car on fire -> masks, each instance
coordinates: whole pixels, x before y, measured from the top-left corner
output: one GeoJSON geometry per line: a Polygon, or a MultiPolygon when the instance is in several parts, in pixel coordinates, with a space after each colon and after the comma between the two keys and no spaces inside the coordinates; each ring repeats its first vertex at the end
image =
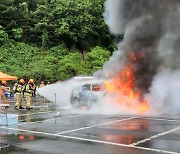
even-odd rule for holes
{"type": "Polygon", "coordinates": [[[102,87],[102,81],[97,81],[97,80],[95,81],[91,81],[82,83],[75,87],[72,91],[70,99],[70,102],[73,108],[78,109],[82,108],[80,107],[85,107],[90,108],[100,100],[105,94],[105,93],[102,87]]]}

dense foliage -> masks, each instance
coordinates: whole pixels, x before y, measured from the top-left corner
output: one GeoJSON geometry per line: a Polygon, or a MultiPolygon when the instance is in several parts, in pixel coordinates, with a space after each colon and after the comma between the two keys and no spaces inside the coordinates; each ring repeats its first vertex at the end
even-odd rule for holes
{"type": "Polygon", "coordinates": [[[49,80],[53,81],[60,80],[64,80],[77,75],[92,75],[94,71],[101,69],[105,61],[109,59],[110,54],[113,50],[113,36],[109,33],[108,28],[103,19],[103,5],[105,0],[48,0],[0,0],[0,50],[1,53],[0,58],[0,70],[9,74],[18,76],[20,78],[27,78],[34,77],[37,81],[44,80],[49,80]]]}

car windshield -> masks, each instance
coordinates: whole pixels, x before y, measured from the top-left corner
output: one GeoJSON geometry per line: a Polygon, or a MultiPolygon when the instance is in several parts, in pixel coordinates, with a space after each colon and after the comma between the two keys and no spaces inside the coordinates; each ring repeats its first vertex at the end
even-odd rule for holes
{"type": "Polygon", "coordinates": [[[87,85],[83,85],[82,90],[90,90],[91,89],[91,85],[89,84],[85,84],[87,85]]]}

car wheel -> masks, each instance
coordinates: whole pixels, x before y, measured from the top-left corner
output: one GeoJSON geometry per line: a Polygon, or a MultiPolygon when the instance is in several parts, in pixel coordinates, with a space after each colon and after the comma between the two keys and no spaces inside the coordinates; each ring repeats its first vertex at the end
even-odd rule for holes
{"type": "Polygon", "coordinates": [[[79,107],[80,100],[76,97],[75,97],[71,99],[71,104],[73,108],[78,109],[79,107]]]}

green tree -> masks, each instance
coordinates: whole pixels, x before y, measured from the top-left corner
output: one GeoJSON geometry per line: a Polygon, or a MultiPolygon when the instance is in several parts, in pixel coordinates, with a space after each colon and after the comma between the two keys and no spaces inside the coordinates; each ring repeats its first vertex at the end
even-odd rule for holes
{"type": "Polygon", "coordinates": [[[17,39],[21,38],[22,36],[22,32],[23,32],[21,28],[13,28],[12,31],[14,35],[14,38],[17,39]]]}
{"type": "Polygon", "coordinates": [[[8,34],[4,31],[2,26],[0,24],[0,45],[4,44],[8,39],[8,34]]]}
{"type": "Polygon", "coordinates": [[[0,64],[0,69],[8,73],[16,75],[19,77],[26,76],[30,76],[32,70],[30,67],[30,62],[31,64],[33,60],[34,62],[34,57],[38,55],[40,53],[40,49],[36,47],[33,47],[24,43],[17,43],[9,42],[0,47],[1,54],[0,59],[1,63],[0,64]]]}
{"type": "Polygon", "coordinates": [[[64,43],[62,43],[57,46],[55,46],[51,48],[48,50],[47,49],[47,54],[52,55],[50,56],[58,57],[56,58],[60,59],[64,56],[68,55],[70,52],[69,50],[64,43]]]}
{"type": "Polygon", "coordinates": [[[13,74],[20,78],[25,77],[27,78],[32,77],[39,81],[41,79],[54,81],[57,80],[63,80],[76,75],[88,75],[103,67],[104,62],[108,60],[110,54],[108,50],[114,51],[112,43],[113,36],[108,31],[107,25],[105,23],[103,17],[103,5],[105,0],[59,0],[0,0],[0,49],[1,53],[0,58],[0,69],[6,73],[13,74]]]}
{"type": "Polygon", "coordinates": [[[31,76],[39,82],[42,80],[49,80],[54,81],[58,80],[57,76],[56,71],[58,68],[58,60],[54,57],[46,55],[41,57],[40,57],[32,62],[29,66],[31,69],[31,76]]]}
{"type": "Polygon", "coordinates": [[[110,52],[109,51],[102,48],[98,46],[94,48],[92,48],[91,52],[89,52],[85,55],[86,63],[86,69],[88,74],[92,74],[96,71],[100,69],[102,69],[103,66],[105,62],[109,60],[110,54],[110,52]]]}
{"type": "Polygon", "coordinates": [[[103,6],[104,0],[99,0],[95,1],[89,0],[78,0],[74,1],[70,0],[58,0],[53,6],[53,8],[51,12],[52,14],[51,18],[48,18],[48,23],[54,25],[55,30],[57,38],[64,41],[68,46],[70,46],[74,45],[84,54],[83,50],[88,49],[93,46],[100,45],[108,46],[109,43],[112,39],[112,37],[108,31],[107,25],[105,24],[102,13],[103,11],[103,6]]]}
{"type": "Polygon", "coordinates": [[[74,76],[80,75],[84,73],[84,69],[83,66],[84,62],[83,61],[80,53],[69,53],[69,54],[63,57],[59,62],[58,74],[59,79],[64,80],[70,78],[74,76]]]}

